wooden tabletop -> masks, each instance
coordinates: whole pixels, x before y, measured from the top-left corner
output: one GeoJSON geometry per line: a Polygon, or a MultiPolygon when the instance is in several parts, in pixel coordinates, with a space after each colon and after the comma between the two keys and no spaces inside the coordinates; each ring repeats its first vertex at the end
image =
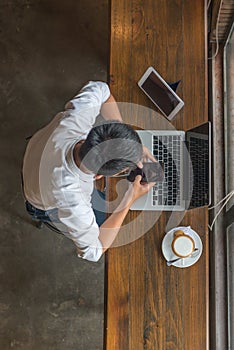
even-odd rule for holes
{"type": "MultiPolygon", "coordinates": [[[[105,333],[105,350],[208,350],[208,221],[207,207],[186,212],[146,212],[130,211],[113,246],[106,254],[105,333]],[[198,262],[191,267],[182,269],[174,267],[168,267],[161,251],[161,246],[164,235],[173,226],[190,226],[200,235],[203,245],[203,253],[198,262]]],[[[175,127],[179,130],[185,130],[208,120],[207,109],[207,98],[206,1],[202,0],[191,1],[181,0],[111,0],[110,85],[113,94],[119,102],[124,121],[140,128],[150,129],[175,127]],[[170,125],[156,110],[154,106],[138,87],[136,83],[149,66],[153,66],[168,82],[181,81],[177,93],[185,101],[185,105],[170,125]]],[[[113,179],[109,185],[109,199],[113,200],[117,197],[113,179]]]]}

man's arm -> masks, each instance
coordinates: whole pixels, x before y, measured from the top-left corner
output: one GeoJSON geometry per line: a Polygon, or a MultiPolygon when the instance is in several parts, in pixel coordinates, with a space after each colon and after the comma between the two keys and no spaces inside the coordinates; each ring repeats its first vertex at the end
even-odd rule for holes
{"type": "Polygon", "coordinates": [[[112,94],[110,96],[105,103],[102,104],[101,110],[100,112],[104,119],[109,120],[117,120],[121,122],[123,121],[121,115],[116,101],[112,94]]]}
{"type": "Polygon", "coordinates": [[[139,198],[148,192],[156,183],[142,184],[140,182],[142,177],[138,175],[133,184],[129,188],[120,204],[116,209],[109,217],[101,226],[100,229],[99,240],[101,241],[103,248],[104,253],[111,245],[116,237],[125,218],[131,206],[135,200],[139,198]]]}

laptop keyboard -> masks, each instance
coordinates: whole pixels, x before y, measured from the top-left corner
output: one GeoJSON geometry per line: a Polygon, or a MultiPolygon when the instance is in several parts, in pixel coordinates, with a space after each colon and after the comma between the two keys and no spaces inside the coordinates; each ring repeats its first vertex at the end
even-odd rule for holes
{"type": "Polygon", "coordinates": [[[153,153],[157,160],[164,163],[164,174],[165,180],[161,183],[156,184],[153,188],[153,206],[162,205],[174,206],[175,205],[180,205],[180,188],[181,154],[182,140],[180,135],[153,135],[153,153]]]}
{"type": "Polygon", "coordinates": [[[194,137],[190,137],[189,148],[190,157],[192,162],[193,168],[193,183],[191,187],[193,190],[192,196],[190,204],[190,208],[200,207],[209,204],[209,141],[205,139],[194,137]]]}

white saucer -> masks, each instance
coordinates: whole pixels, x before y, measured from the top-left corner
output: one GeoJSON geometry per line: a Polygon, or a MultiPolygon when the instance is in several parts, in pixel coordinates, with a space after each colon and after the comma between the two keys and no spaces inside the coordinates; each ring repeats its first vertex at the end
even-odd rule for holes
{"type": "Polygon", "coordinates": [[[199,235],[193,230],[192,230],[190,226],[186,227],[177,227],[172,229],[165,235],[163,240],[162,243],[162,251],[165,258],[168,261],[178,258],[173,252],[171,247],[172,241],[174,237],[174,232],[178,230],[183,230],[185,233],[193,238],[195,243],[195,248],[199,249],[199,253],[196,257],[191,257],[183,258],[172,264],[174,266],[181,268],[183,268],[191,266],[197,262],[201,256],[203,247],[202,242],[199,235]]]}

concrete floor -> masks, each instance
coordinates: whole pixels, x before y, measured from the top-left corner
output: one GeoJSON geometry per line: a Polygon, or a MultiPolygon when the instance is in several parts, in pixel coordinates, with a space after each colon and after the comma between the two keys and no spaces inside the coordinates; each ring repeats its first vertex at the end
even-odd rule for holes
{"type": "Polygon", "coordinates": [[[1,0],[0,7],[0,132],[1,145],[0,150],[1,160],[0,187],[1,205],[0,210],[1,230],[0,265],[0,350],[16,349],[33,350],[88,350],[102,349],[103,339],[103,306],[104,258],[98,264],[77,259],[73,242],[44,228],[40,230],[33,226],[25,210],[21,192],[20,175],[21,164],[26,144],[25,138],[47,123],[58,111],[62,110],[66,101],[75,94],[87,80],[106,80],[108,53],[108,0],[1,0]]]}

